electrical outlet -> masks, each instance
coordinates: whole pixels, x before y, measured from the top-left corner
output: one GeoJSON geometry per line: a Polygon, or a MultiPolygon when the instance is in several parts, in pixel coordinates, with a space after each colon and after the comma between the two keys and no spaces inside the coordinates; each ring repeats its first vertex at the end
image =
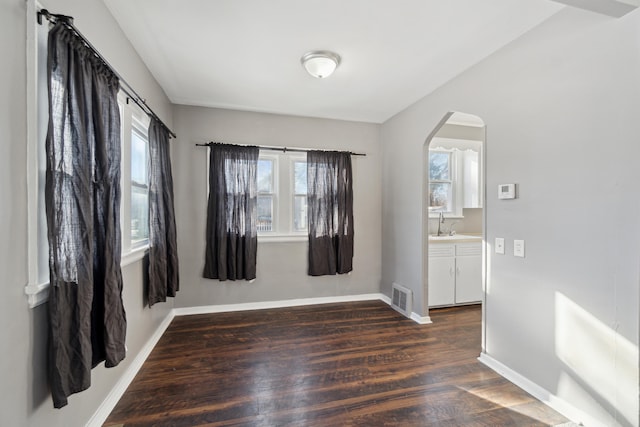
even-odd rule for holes
{"type": "Polygon", "coordinates": [[[495,253],[498,254],[505,254],[505,239],[503,238],[497,238],[499,237],[495,238],[495,253]]]}

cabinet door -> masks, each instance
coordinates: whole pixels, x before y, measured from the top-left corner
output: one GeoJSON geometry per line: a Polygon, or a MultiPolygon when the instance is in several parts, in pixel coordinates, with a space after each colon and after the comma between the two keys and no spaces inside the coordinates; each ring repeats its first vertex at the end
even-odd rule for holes
{"type": "Polygon", "coordinates": [[[455,303],[459,304],[463,303],[478,302],[482,300],[482,272],[481,255],[473,255],[469,256],[458,256],[456,259],[456,276],[455,299],[455,303]]]}
{"type": "Polygon", "coordinates": [[[455,288],[455,257],[429,257],[428,284],[428,303],[430,307],[435,306],[450,305],[454,304],[455,288]]]}
{"type": "Polygon", "coordinates": [[[463,205],[464,208],[482,208],[482,184],[481,161],[481,156],[480,152],[481,148],[481,141],[472,141],[478,144],[478,151],[472,150],[466,150],[461,153],[462,157],[463,171],[463,196],[464,194],[463,205]]]}

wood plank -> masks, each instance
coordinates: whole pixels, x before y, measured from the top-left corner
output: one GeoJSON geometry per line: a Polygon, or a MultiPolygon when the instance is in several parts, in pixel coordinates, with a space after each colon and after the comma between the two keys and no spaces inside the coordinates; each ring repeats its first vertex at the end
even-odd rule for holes
{"type": "Polygon", "coordinates": [[[370,301],[254,311],[185,316],[175,318],[104,425],[115,426],[294,426],[489,426],[554,425],[568,421],[477,361],[480,350],[481,306],[472,306],[435,310],[430,313],[433,324],[419,325],[405,318],[380,301],[370,301]]]}

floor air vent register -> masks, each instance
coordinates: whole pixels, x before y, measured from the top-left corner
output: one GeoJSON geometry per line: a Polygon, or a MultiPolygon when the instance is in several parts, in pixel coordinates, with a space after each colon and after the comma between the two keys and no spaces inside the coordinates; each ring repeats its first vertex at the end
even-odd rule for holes
{"type": "Polygon", "coordinates": [[[397,311],[403,314],[407,317],[411,317],[412,309],[412,291],[405,287],[396,283],[393,283],[392,288],[392,307],[397,311]]]}

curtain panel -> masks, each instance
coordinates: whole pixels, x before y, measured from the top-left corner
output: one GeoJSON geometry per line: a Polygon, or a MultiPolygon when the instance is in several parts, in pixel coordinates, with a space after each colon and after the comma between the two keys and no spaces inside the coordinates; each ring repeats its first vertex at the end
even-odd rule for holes
{"type": "Polygon", "coordinates": [[[117,101],[119,82],[116,76],[88,50],[72,31],[60,21],[49,32],[48,59],[49,124],[46,145],[47,168],[46,173],[45,200],[48,229],[50,268],[49,321],[49,375],[54,407],[59,408],[67,405],[67,397],[91,386],[91,368],[104,360],[106,368],[116,366],[125,356],[126,318],[122,298],[120,207],[120,163],[121,159],[120,116],[117,101]]]}
{"type": "Polygon", "coordinates": [[[149,129],[149,151],[150,155],[149,168],[149,259],[147,289],[148,305],[151,306],[158,302],[165,302],[167,297],[175,297],[179,287],[179,275],[174,204],[173,183],[171,167],[169,139],[169,132],[158,120],[152,118],[149,129]]]}
{"type": "Polygon", "coordinates": [[[314,276],[342,274],[352,271],[352,262],[354,246],[353,202],[351,153],[341,152],[309,151],[307,155],[307,176],[308,192],[307,196],[309,229],[309,275],[314,276]]]}
{"type": "Polygon", "coordinates": [[[209,193],[207,217],[205,268],[202,277],[221,280],[251,280],[256,278],[257,241],[257,167],[259,148],[254,146],[239,146],[227,144],[212,144],[210,148],[209,183],[209,193]]]}

